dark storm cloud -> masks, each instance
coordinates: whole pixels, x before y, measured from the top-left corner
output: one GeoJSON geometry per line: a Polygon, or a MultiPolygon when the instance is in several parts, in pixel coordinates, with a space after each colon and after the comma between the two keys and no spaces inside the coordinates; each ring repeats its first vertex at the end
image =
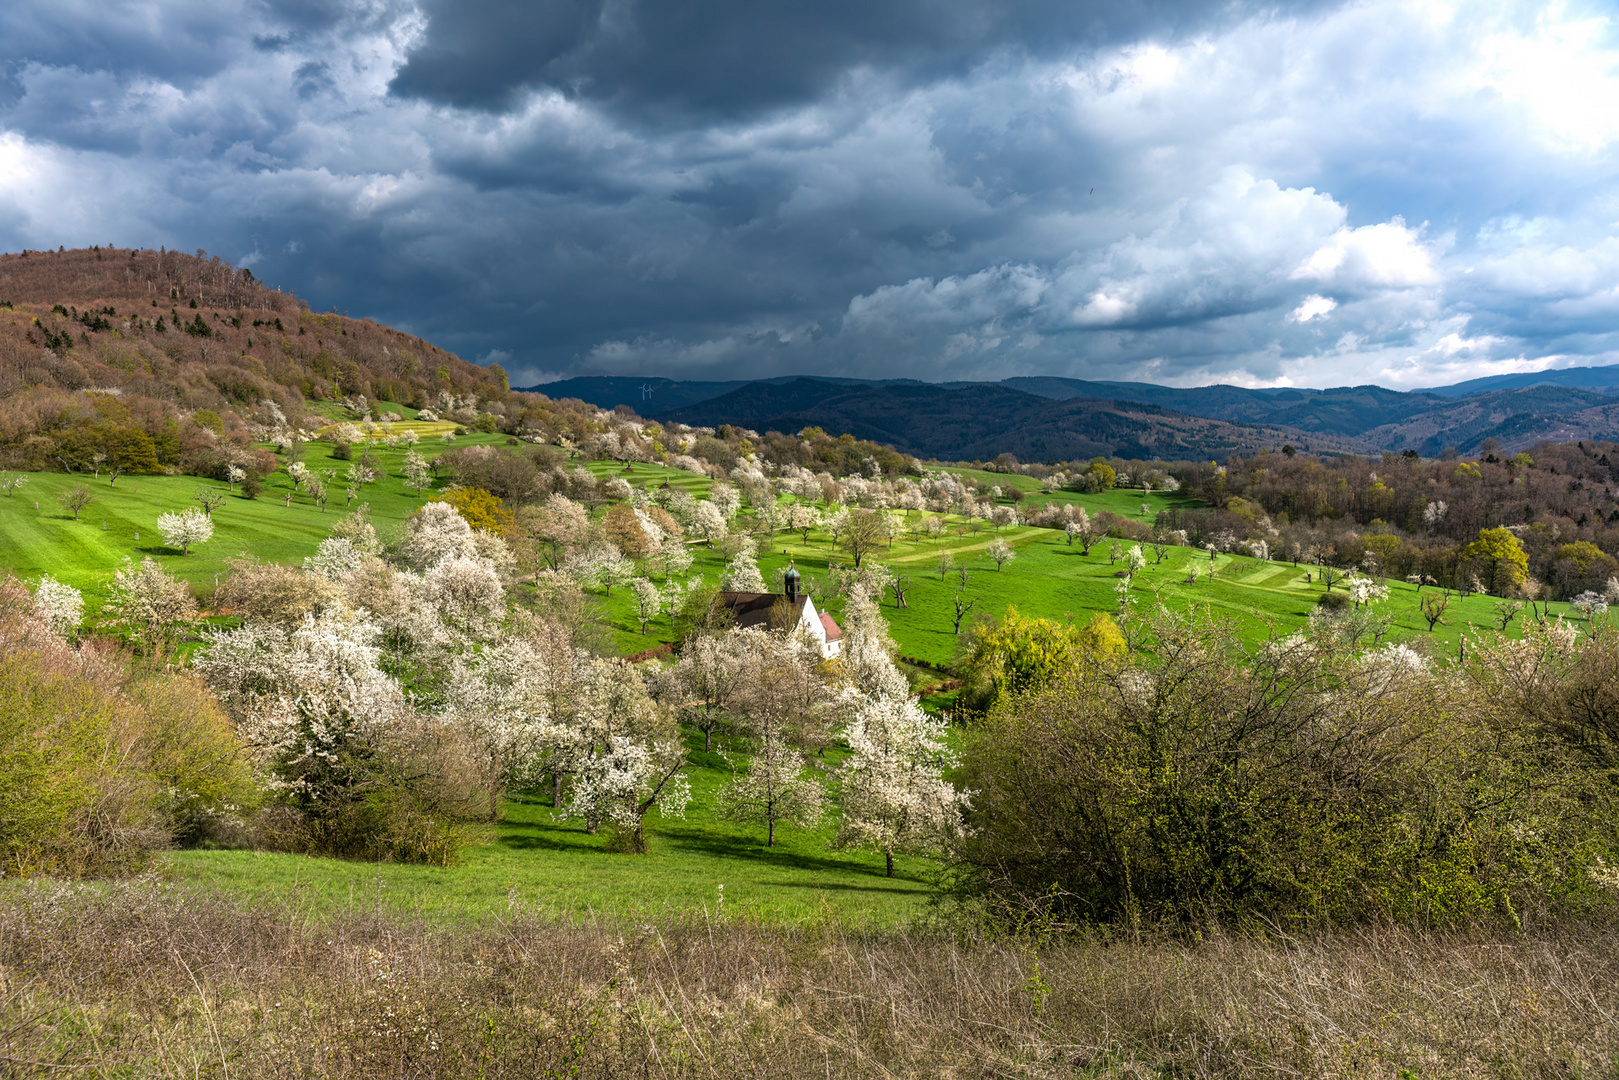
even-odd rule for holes
{"type": "Polygon", "coordinates": [[[817,98],[853,68],[873,68],[916,81],[960,74],[999,49],[1011,47],[1037,55],[1057,54],[1073,47],[1185,32],[1239,17],[1242,7],[1185,0],[1015,0],[987,3],[964,0],[782,0],[770,4],[742,0],[694,0],[680,3],[610,0],[426,0],[427,33],[393,81],[393,92],[458,106],[505,109],[520,90],[551,86],[646,115],[668,118],[689,114],[734,117],[817,98]]]}
{"type": "Polygon", "coordinates": [[[97,5],[21,0],[0,10],[0,248],[115,242],[208,248],[311,300],[420,332],[469,357],[499,358],[518,382],[582,371],[714,378],[797,372],[969,379],[1039,373],[1168,381],[1435,384],[1516,366],[1619,361],[1619,212],[1611,193],[1619,134],[1619,66],[1605,12],[1487,0],[1460,10],[1389,0],[1306,8],[1043,4],[532,5],[371,0],[361,3],[154,0],[97,5]]]}

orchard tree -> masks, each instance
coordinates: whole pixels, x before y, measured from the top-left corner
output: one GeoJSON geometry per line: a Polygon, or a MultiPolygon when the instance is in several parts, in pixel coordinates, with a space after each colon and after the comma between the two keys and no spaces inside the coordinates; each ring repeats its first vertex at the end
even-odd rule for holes
{"type": "Polygon", "coordinates": [[[57,497],[66,510],[73,512],[74,520],[79,520],[81,511],[96,501],[96,497],[90,489],[82,484],[78,484],[60,493],[57,497]]]}
{"type": "Polygon", "coordinates": [[[217,491],[199,490],[192,498],[199,503],[205,516],[211,518],[212,511],[224,503],[226,496],[219,495],[217,491]]]}
{"type": "Polygon", "coordinates": [[[1006,564],[1016,559],[1016,553],[1012,546],[1002,539],[997,538],[991,541],[985,551],[995,564],[998,572],[1002,570],[1006,564]]]}
{"type": "Polygon", "coordinates": [[[504,592],[493,561],[477,555],[452,555],[439,560],[424,573],[422,579],[423,595],[429,605],[451,629],[469,640],[489,639],[498,635],[499,625],[505,613],[504,592]]]}
{"type": "Polygon", "coordinates": [[[157,527],[167,546],[180,548],[183,556],[188,555],[190,546],[208,541],[213,535],[214,528],[209,516],[197,508],[189,508],[183,512],[160,514],[157,520],[157,527]]]}
{"type": "Polygon", "coordinates": [[[403,463],[403,469],[407,487],[413,488],[418,498],[431,482],[432,474],[427,462],[420,454],[410,450],[405,456],[403,463]]]}
{"type": "Polygon", "coordinates": [[[1451,600],[1449,592],[1430,592],[1421,598],[1419,606],[1422,616],[1428,625],[1431,634],[1437,625],[1445,621],[1444,617],[1451,600]]]}
{"type": "Polygon", "coordinates": [[[169,632],[176,622],[194,617],[197,607],[189,586],[164,572],[155,561],[148,556],[136,567],[127,558],[123,567],[115,573],[103,611],[111,617],[114,624],[127,630],[140,641],[148,655],[160,655],[165,652],[169,632]]]}
{"type": "Polygon", "coordinates": [[[35,613],[45,621],[56,634],[67,637],[77,630],[83,620],[84,610],[84,600],[79,590],[58,581],[49,575],[44,575],[34,589],[33,604],[35,613]]]}
{"type": "Polygon", "coordinates": [[[805,544],[809,543],[809,534],[821,527],[821,512],[806,502],[795,502],[787,513],[787,527],[798,533],[805,544]]]}
{"type": "Polygon", "coordinates": [[[604,822],[618,827],[617,849],[644,855],[648,850],[644,835],[644,820],[653,807],[667,815],[681,817],[691,795],[684,771],[688,758],[673,716],[649,698],[639,672],[627,665],[600,659],[583,661],[567,700],[558,711],[553,757],[559,768],[574,777],[569,814],[584,818],[587,832],[595,833],[604,822]]]}
{"type": "Polygon", "coordinates": [[[850,514],[839,539],[840,547],[853,559],[855,567],[859,568],[865,556],[877,549],[886,537],[886,528],[884,520],[877,512],[861,510],[850,514]]]}
{"type": "Polygon", "coordinates": [[[564,570],[581,584],[591,588],[601,588],[605,596],[610,596],[612,586],[627,585],[637,577],[634,564],[626,558],[611,543],[601,542],[572,556],[564,566],[564,570]]]}
{"type": "Polygon", "coordinates": [[[686,573],[692,565],[694,558],[690,550],[682,539],[671,536],[665,536],[648,558],[648,566],[661,576],[666,584],[673,575],[686,573]]]}
{"type": "Polygon", "coordinates": [[[1387,586],[1372,579],[1355,574],[1351,574],[1346,583],[1346,589],[1351,600],[1358,608],[1385,598],[1389,595],[1387,586]]]}
{"type": "Polygon", "coordinates": [[[720,510],[712,501],[704,500],[695,504],[691,516],[691,529],[705,539],[711,548],[718,539],[728,534],[728,528],[726,519],[720,510]]]}
{"type": "Polygon", "coordinates": [[[958,763],[948,747],[946,723],[942,718],[929,716],[911,699],[887,699],[862,701],[845,733],[850,755],[840,769],[842,818],[835,846],[873,848],[884,853],[887,877],[893,877],[895,851],[935,855],[963,834],[962,812],[968,805],[968,797],[954,788],[943,776],[958,763]]]}
{"type": "Polygon", "coordinates": [[[500,792],[512,787],[533,785],[543,771],[542,759],[554,717],[549,691],[559,679],[565,681],[572,663],[571,650],[546,646],[554,641],[556,627],[540,623],[526,636],[513,636],[466,657],[456,659],[445,687],[446,716],[455,719],[473,738],[488,797],[488,816],[491,821],[498,819],[500,792]]]}
{"type": "Polygon", "coordinates": [[[825,791],[818,782],[805,776],[809,764],[801,751],[778,739],[764,741],[746,764],[746,770],[718,793],[716,803],[719,816],[725,820],[746,824],[763,822],[767,832],[767,846],[773,846],[777,825],[784,823],[808,829],[817,825],[824,811],[825,791]]]}
{"type": "Polygon", "coordinates": [[[680,654],[680,659],[668,675],[671,684],[664,697],[678,701],[680,707],[705,736],[705,752],[712,752],[714,734],[729,720],[738,702],[748,667],[747,641],[740,635],[745,632],[700,633],[688,638],[680,654]]]}
{"type": "Polygon", "coordinates": [[[649,579],[638,577],[631,582],[632,599],[643,637],[647,632],[648,623],[658,614],[663,605],[663,594],[649,579]]]}
{"type": "Polygon", "coordinates": [[[28,483],[28,476],[0,470],[0,488],[6,492],[8,498],[14,497],[16,490],[28,483]]]}
{"type": "Polygon", "coordinates": [[[752,544],[751,540],[743,545],[736,555],[727,565],[722,576],[721,589],[730,592],[763,593],[768,591],[756,561],[752,544]]]}
{"type": "Polygon", "coordinates": [[[724,520],[728,521],[736,516],[741,506],[741,498],[735,486],[724,483],[715,483],[712,487],[710,493],[710,500],[721,515],[724,520]]]}

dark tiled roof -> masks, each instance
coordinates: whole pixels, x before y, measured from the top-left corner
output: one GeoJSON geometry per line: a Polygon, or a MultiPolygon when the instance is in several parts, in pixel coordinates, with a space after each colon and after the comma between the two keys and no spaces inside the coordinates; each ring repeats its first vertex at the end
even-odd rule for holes
{"type": "MultiPolygon", "coordinates": [[[[768,625],[771,612],[777,602],[787,600],[785,594],[738,592],[721,592],[718,597],[719,602],[730,608],[737,627],[746,628],[768,625]]],[[[790,602],[794,612],[794,626],[802,616],[805,598],[801,595],[790,602]]]]}

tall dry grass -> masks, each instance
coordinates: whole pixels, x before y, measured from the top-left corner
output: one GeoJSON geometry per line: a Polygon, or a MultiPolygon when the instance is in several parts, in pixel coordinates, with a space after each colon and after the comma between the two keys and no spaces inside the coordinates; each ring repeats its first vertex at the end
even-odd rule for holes
{"type": "Polygon", "coordinates": [[[415,923],[363,905],[323,922],[294,907],[246,908],[148,880],[103,887],[17,884],[0,893],[0,1077],[427,1077],[1399,1077],[1599,1077],[1619,1075],[1619,934],[1610,928],[1515,937],[1368,929],[1303,939],[1212,936],[1202,941],[966,942],[924,934],[855,935],[831,925],[780,930],[697,916],[632,926],[568,922],[515,911],[507,922],[469,929],[415,923]]]}

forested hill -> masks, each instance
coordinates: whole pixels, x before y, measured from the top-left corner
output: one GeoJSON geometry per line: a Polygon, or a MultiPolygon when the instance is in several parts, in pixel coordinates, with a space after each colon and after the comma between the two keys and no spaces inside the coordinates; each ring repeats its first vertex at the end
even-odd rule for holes
{"type": "Polygon", "coordinates": [[[503,370],[469,363],[426,341],[370,321],[312,312],[296,297],[258,282],[250,271],[199,255],[129,249],[90,249],[0,255],[0,394],[9,398],[22,391],[118,388],[160,397],[169,389],[182,401],[198,395],[214,403],[250,406],[267,399],[297,414],[302,401],[356,395],[424,407],[443,390],[458,395],[504,397],[509,391],[503,370]]]}
{"type": "Polygon", "coordinates": [[[93,462],[116,457],[127,471],[214,471],[223,457],[239,457],[270,431],[318,430],[336,417],[364,417],[377,402],[411,410],[430,408],[447,420],[577,439],[589,432],[595,409],[577,401],[566,409],[538,395],[512,392],[501,368],[475,365],[415,336],[367,320],[311,311],[305,303],[216,258],[140,249],[94,248],[0,255],[0,468],[89,470],[93,462]]]}
{"type": "Polygon", "coordinates": [[[1025,376],[987,383],[775,377],[742,385],[583,376],[538,388],[550,394],[576,396],[606,409],[623,403],[645,414],[707,424],[730,423],[766,430],[814,415],[821,424],[855,423],[871,438],[890,437],[924,454],[928,445],[945,457],[981,457],[991,449],[961,434],[927,430],[952,400],[998,403],[984,418],[994,424],[1015,415],[1016,425],[1007,434],[1019,444],[1002,448],[1024,457],[1044,445],[1060,458],[1087,441],[1121,455],[1182,447],[1194,456],[1212,456],[1222,447],[1280,438],[1319,449],[1370,453],[1389,450],[1435,455],[1450,447],[1473,453],[1489,438],[1514,452],[1543,440],[1619,439],[1619,366],[1496,377],[1411,393],[1370,385],[1326,389],[1290,388],[1254,389],[1228,385],[1180,388],[1145,383],[1088,381],[1049,376],[1025,376]],[[1006,397],[1009,390],[1048,402],[1079,402],[1053,411],[1036,402],[1006,397]],[[1246,427],[1242,430],[1173,421],[1172,414],[1246,427]],[[909,401],[922,410],[914,424],[892,411],[909,401]]]}
{"type": "Polygon", "coordinates": [[[1343,439],[1262,425],[1247,425],[1185,415],[1151,405],[1091,399],[1051,400],[1002,385],[980,384],[960,389],[915,382],[855,385],[803,378],[787,382],[755,382],[704,402],[654,415],[656,419],[708,426],[730,423],[762,431],[794,432],[810,426],[887,444],[907,454],[950,460],[988,460],[1009,452],[1023,460],[1058,461],[1101,455],[1151,459],[1208,458],[1301,442],[1316,451],[1347,451],[1355,447],[1343,439]]]}
{"type": "MultiPolygon", "coordinates": [[[[690,448],[703,459],[684,459],[698,471],[736,465],[744,437],[732,432],[729,442],[699,433],[669,431],[667,449],[659,441],[664,429],[578,400],[510,389],[503,369],[468,362],[422,339],[366,319],[312,311],[301,301],[216,258],[142,249],[94,248],[0,255],[0,469],[225,476],[232,465],[256,481],[280,466],[261,444],[302,441],[340,421],[397,420],[449,435],[457,428],[505,434],[520,441],[574,446],[587,456],[646,461],[690,448]]],[[[886,472],[906,473],[915,463],[881,446],[835,436],[763,440],[757,451],[773,464],[808,464],[844,476],[875,459],[886,472]]]]}

